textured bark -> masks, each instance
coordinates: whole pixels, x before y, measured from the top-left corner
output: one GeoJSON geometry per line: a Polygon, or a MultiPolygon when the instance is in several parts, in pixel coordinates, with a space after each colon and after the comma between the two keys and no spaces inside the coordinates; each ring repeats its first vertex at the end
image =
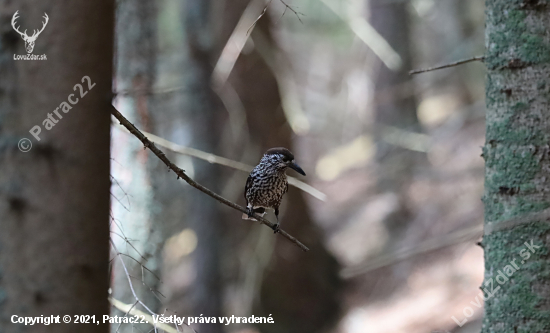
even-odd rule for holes
{"type": "MultiPolygon", "coordinates": [[[[117,130],[113,133],[114,141],[112,148],[114,161],[113,176],[116,181],[111,192],[120,200],[113,203],[113,213],[118,222],[111,227],[119,234],[124,234],[143,257],[138,254],[122,239],[114,234],[112,238],[118,249],[131,256],[140,262],[123,257],[130,274],[135,277],[133,286],[140,299],[152,310],[158,309],[160,302],[150,289],[158,289],[159,280],[148,272],[142,272],[140,263],[159,275],[161,260],[160,256],[162,239],[160,229],[161,222],[151,215],[152,199],[150,180],[147,168],[151,155],[142,148],[142,144],[126,133],[117,130]],[[144,278],[146,286],[137,279],[144,278]],[[125,177],[129,172],[133,177],[125,177]],[[122,226],[122,231],[117,229],[122,226]]],[[[153,1],[126,0],[118,3],[116,22],[116,88],[118,92],[117,107],[140,129],[151,131],[151,91],[155,80],[157,41],[156,37],[157,15],[157,3],[153,1]]],[[[119,260],[114,260],[113,265],[113,297],[126,303],[134,304],[135,300],[130,288],[126,274],[119,260]]],[[[135,325],[113,325],[112,329],[124,333],[136,330],[135,325]]],[[[137,326],[146,331],[150,329],[150,325],[144,324],[137,326]]],[[[113,314],[121,315],[117,309],[113,314]]],[[[161,177],[167,177],[164,171],[161,177]]]]}
{"type": "Polygon", "coordinates": [[[109,312],[108,298],[109,226],[109,166],[111,81],[112,75],[114,5],[112,1],[21,1],[0,1],[0,123],[0,235],[0,332],[74,332],[78,328],[78,332],[108,332],[108,325],[65,324],[25,326],[11,323],[10,316],[95,315],[97,320],[109,312]],[[13,61],[13,54],[25,54],[23,42],[10,26],[10,19],[17,9],[21,15],[19,23],[29,31],[40,26],[45,11],[51,19],[35,43],[34,54],[47,54],[47,61],[13,61]],[[62,119],[50,130],[44,129],[43,120],[74,92],[73,86],[81,81],[87,75],[95,85],[83,98],[75,88],[79,100],[68,113],[60,112],[62,119]],[[34,147],[27,153],[19,152],[17,142],[24,137],[30,138],[34,147]],[[38,142],[28,132],[35,124],[43,128],[38,142]]]}
{"type": "Polygon", "coordinates": [[[487,66],[486,97],[487,110],[486,141],[483,152],[486,163],[484,203],[486,225],[496,230],[484,236],[483,243],[485,251],[485,279],[483,288],[490,292],[490,283],[501,288],[485,301],[485,314],[482,333],[510,332],[548,332],[550,328],[550,267],[548,263],[550,227],[544,220],[537,219],[503,230],[497,230],[504,221],[544,210],[550,206],[549,190],[550,186],[550,120],[548,115],[550,90],[550,1],[523,1],[487,0],[486,5],[486,55],[485,62],[487,66]],[[541,247],[531,252],[526,246],[525,242],[541,247]],[[520,268],[513,273],[509,268],[513,260],[520,268]],[[530,258],[522,257],[519,252],[527,249],[530,258]],[[506,279],[501,277],[502,285],[498,281],[499,271],[504,273],[506,279]]]}

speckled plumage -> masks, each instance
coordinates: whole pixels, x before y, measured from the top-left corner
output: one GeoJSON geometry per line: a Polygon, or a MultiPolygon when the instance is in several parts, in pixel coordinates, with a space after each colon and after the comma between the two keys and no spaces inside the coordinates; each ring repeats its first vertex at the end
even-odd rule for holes
{"type": "MultiPolygon", "coordinates": [[[[288,167],[290,167],[305,175],[305,174],[298,165],[294,163],[294,156],[287,148],[272,148],[265,153],[257,166],[252,171],[247,179],[244,193],[247,204],[247,208],[252,212],[257,213],[262,216],[265,214],[265,209],[269,208],[274,210],[278,219],[279,208],[283,196],[288,190],[288,184],[285,172],[288,167]]],[[[247,214],[243,214],[243,219],[252,219],[247,214]]]]}

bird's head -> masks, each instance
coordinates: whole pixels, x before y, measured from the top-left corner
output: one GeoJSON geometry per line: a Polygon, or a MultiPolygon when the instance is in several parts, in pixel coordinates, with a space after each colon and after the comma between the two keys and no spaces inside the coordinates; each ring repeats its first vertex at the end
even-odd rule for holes
{"type": "Polygon", "coordinates": [[[276,148],[272,148],[268,150],[264,155],[264,157],[267,157],[274,166],[279,170],[283,172],[288,168],[290,168],[305,176],[306,175],[299,165],[295,163],[294,159],[294,155],[287,149],[282,147],[278,147],[276,148]]]}

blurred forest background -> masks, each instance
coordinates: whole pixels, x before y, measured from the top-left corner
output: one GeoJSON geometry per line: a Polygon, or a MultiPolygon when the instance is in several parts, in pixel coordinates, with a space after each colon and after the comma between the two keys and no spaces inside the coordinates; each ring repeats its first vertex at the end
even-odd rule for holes
{"type": "MultiPolygon", "coordinates": [[[[182,316],[273,316],[275,325],[192,325],[200,332],[338,332],[355,333],[479,332],[483,311],[479,309],[461,329],[451,317],[463,318],[462,311],[478,293],[483,277],[483,250],[475,244],[482,234],[483,160],[480,155],[485,133],[484,64],[474,63],[413,76],[408,71],[480,55],[484,52],[484,3],[477,0],[274,0],[267,3],[262,0],[172,0],[153,1],[117,0],[115,46],[115,106],[141,130],[159,137],[154,140],[189,176],[230,200],[242,204],[247,165],[255,166],[266,149],[280,145],[291,149],[308,177],[292,174],[321,192],[290,187],[280,211],[282,227],[312,249],[306,253],[262,225],[241,220],[241,215],[176,180],[176,176],[117,123],[112,128],[112,240],[124,259],[129,275],[118,259],[112,261],[112,282],[113,314],[122,315],[136,301],[128,285],[128,274],[139,298],[154,312],[182,316]],[[209,153],[232,160],[228,161],[203,153],[209,153]]],[[[149,332],[151,325],[113,325],[112,332],[149,332]]]]}

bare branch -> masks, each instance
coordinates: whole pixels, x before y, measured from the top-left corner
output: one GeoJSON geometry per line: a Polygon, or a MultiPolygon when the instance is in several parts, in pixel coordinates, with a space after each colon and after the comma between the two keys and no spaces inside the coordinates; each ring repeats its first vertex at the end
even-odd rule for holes
{"type": "Polygon", "coordinates": [[[477,61],[484,61],[485,57],[486,56],[477,56],[470,58],[461,60],[447,64],[430,68],[413,70],[409,72],[409,75],[411,75],[432,71],[447,68],[456,66],[470,62],[477,61]]]}
{"type": "MultiPolygon", "coordinates": [[[[129,286],[135,301],[145,308],[151,315],[151,317],[144,313],[139,314],[144,315],[151,318],[149,323],[153,322],[154,329],[155,333],[157,332],[157,327],[162,327],[163,330],[167,330],[167,328],[171,329],[172,328],[160,323],[157,323],[152,320],[152,316],[157,314],[144,304],[139,298],[136,293],[131,280],[132,277],[129,273],[125,263],[122,257],[123,253],[119,252],[114,242],[111,239],[110,242],[114,250],[117,257],[118,257],[123,268],[126,276],[128,280],[129,286]]],[[[138,310],[134,308],[135,304],[129,308],[125,306],[124,310],[119,307],[122,304],[118,304],[119,306],[116,306],[111,299],[111,303],[116,307],[129,313],[135,314],[138,310]]],[[[177,332],[179,331],[176,324],[176,330],[170,332],[177,332]]],[[[186,326],[190,327],[195,332],[196,332],[193,328],[188,325],[186,326]]]]}
{"type": "MultiPolygon", "coordinates": [[[[171,151],[184,155],[190,156],[207,161],[207,162],[225,166],[245,172],[250,172],[253,168],[252,166],[236,161],[189,147],[182,146],[150,133],[143,131],[142,132],[150,141],[171,151]]],[[[288,183],[322,201],[326,201],[326,194],[318,190],[310,185],[303,182],[294,177],[288,176],[288,183]]]]}
{"type": "MultiPolygon", "coordinates": [[[[176,173],[178,179],[181,178],[190,185],[220,202],[230,207],[243,213],[248,213],[247,209],[224,198],[214,192],[191,179],[183,170],[170,161],[162,151],[157,148],[153,142],[152,142],[130,122],[113,106],[111,106],[111,113],[119,120],[120,124],[127,128],[127,129],[143,143],[145,148],[149,148],[168,168],[176,173]]],[[[299,247],[304,251],[308,251],[308,248],[294,237],[283,230],[279,229],[279,234],[286,238],[299,247]]],[[[262,217],[257,214],[253,214],[254,218],[274,230],[276,230],[276,224],[273,223],[262,217]]]]}

